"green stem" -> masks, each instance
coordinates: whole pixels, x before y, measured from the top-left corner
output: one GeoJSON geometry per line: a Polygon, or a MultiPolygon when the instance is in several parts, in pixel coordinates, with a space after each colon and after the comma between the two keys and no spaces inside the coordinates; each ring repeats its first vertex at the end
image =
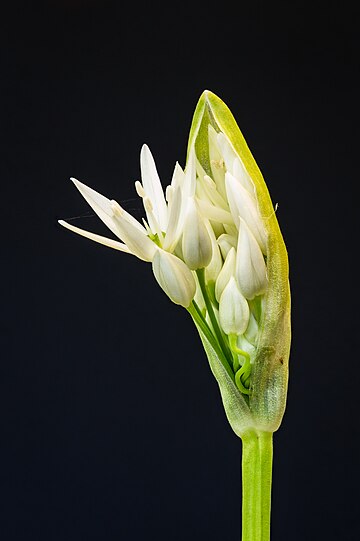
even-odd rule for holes
{"type": "Polygon", "coordinates": [[[224,354],[215,338],[212,333],[206,321],[194,300],[190,305],[187,309],[190,314],[203,333],[207,338],[210,343],[217,354],[224,367],[233,381],[234,381],[234,374],[224,354]]]}
{"type": "Polygon", "coordinates": [[[214,332],[219,344],[225,355],[229,355],[231,359],[231,357],[229,349],[224,339],[216,318],[210,298],[208,294],[205,279],[205,269],[198,269],[196,272],[204,300],[214,332]]]}
{"type": "Polygon", "coordinates": [[[272,433],[252,430],[246,433],[242,437],[242,442],[243,446],[242,457],[242,541],[270,541],[270,521],[271,499],[272,463],[272,433]]]}

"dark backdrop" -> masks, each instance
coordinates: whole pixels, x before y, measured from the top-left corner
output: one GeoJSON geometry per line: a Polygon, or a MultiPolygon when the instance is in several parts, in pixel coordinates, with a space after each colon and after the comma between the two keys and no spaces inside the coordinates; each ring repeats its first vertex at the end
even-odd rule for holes
{"type": "Polygon", "coordinates": [[[226,421],[216,384],[194,328],[186,312],[172,304],[156,285],[149,265],[78,237],[58,226],[57,219],[81,216],[75,223],[101,233],[106,231],[68,179],[77,177],[142,217],[133,184],[139,177],[139,151],[144,141],[152,148],[163,183],[168,183],[176,159],[184,166],[187,137],[196,101],[206,87],[220,96],[231,109],[267,181],[289,253],[293,302],[293,335],[288,405],[282,426],[275,436],[272,530],[274,540],[359,540],[358,409],[359,361],[357,352],[358,318],[357,288],[358,208],[355,204],[358,146],[358,13],[344,2],[256,2],[144,5],[105,1],[55,1],[15,3],[1,9],[1,199],[2,229],[2,338],[0,372],[0,536],[3,541],[172,540],[232,541],[240,537],[241,478],[240,469],[241,444],[226,421]]]}

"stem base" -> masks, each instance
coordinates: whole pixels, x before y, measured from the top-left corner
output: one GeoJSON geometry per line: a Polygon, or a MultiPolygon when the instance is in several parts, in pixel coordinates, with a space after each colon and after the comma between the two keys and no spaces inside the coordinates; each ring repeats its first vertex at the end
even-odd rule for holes
{"type": "Polygon", "coordinates": [[[270,541],[271,488],[272,478],[273,436],[271,432],[261,432],[253,430],[246,433],[242,436],[243,451],[242,458],[242,541],[270,541]]]}

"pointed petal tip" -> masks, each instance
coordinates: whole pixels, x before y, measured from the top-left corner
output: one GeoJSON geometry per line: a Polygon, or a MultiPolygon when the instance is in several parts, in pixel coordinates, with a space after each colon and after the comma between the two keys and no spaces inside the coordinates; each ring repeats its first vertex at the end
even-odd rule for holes
{"type": "Polygon", "coordinates": [[[144,152],[149,152],[151,155],[151,152],[149,146],[145,143],[143,143],[141,147],[141,154],[146,153],[144,152]]]}
{"type": "Polygon", "coordinates": [[[87,188],[87,186],[83,183],[77,179],[73,177],[70,177],[70,179],[77,188],[80,189],[80,187],[84,187],[87,188]]]}

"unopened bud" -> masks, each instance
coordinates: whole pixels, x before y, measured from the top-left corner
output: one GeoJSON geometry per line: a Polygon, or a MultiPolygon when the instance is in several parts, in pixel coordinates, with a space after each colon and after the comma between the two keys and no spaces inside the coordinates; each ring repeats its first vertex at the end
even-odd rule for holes
{"type": "Polygon", "coordinates": [[[236,250],[232,247],[228,253],[226,259],[222,268],[216,281],[215,290],[215,295],[218,302],[219,302],[222,294],[225,288],[229,282],[231,277],[235,276],[236,256],[236,250]]]}
{"type": "Polygon", "coordinates": [[[229,234],[225,233],[218,237],[217,241],[221,251],[222,256],[224,260],[226,259],[227,255],[231,248],[232,247],[236,248],[237,244],[237,241],[235,237],[229,234]]]}
{"type": "Polygon", "coordinates": [[[249,317],[249,307],[247,302],[239,288],[234,277],[231,277],[221,296],[219,306],[219,316],[222,329],[228,335],[232,334],[237,335],[243,334],[248,325],[249,317]]]}
{"type": "Polygon", "coordinates": [[[183,230],[182,247],[183,258],[187,266],[193,270],[204,268],[210,263],[212,255],[212,245],[210,237],[204,221],[199,211],[193,198],[191,197],[188,202],[187,213],[183,230]]]}
{"type": "Polygon", "coordinates": [[[252,299],[256,296],[263,294],[266,291],[268,283],[266,266],[264,258],[260,248],[254,236],[243,219],[240,218],[240,226],[237,251],[236,272],[237,281],[244,296],[248,299],[252,299]]]}
{"type": "Polygon", "coordinates": [[[196,289],[196,285],[194,277],[192,273],[182,260],[175,256],[159,248],[153,257],[152,267],[154,275],[159,285],[173,302],[186,308],[189,306],[195,294],[196,289]]]}

